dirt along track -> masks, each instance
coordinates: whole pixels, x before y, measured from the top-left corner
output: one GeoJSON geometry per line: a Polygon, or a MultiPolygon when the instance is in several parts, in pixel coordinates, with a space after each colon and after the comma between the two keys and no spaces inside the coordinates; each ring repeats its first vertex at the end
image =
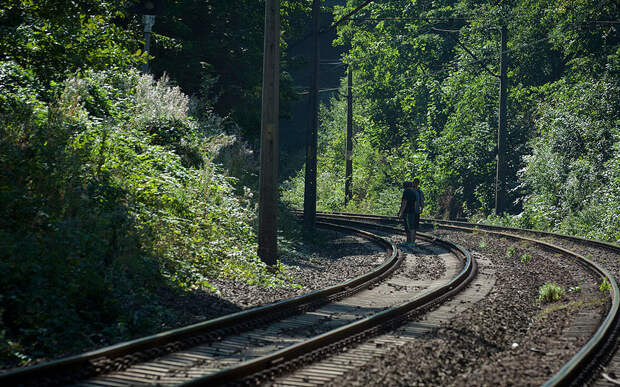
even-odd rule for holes
{"type": "MultiPolygon", "coordinates": [[[[448,303],[411,323],[421,324],[438,315],[439,327],[423,335],[403,333],[361,345],[358,349],[364,362],[348,359],[356,365],[346,372],[333,372],[321,383],[312,383],[302,370],[290,376],[310,385],[350,386],[373,385],[540,385],[545,383],[567,364],[591,337],[605,317],[610,304],[609,292],[600,291],[601,278],[562,254],[545,250],[529,242],[520,242],[479,232],[474,233],[426,227],[432,234],[457,242],[469,250],[479,264],[479,281],[488,284],[488,294],[480,296],[474,305],[459,300],[465,293],[457,296],[448,303]],[[555,282],[568,291],[561,301],[548,304],[537,302],[539,287],[548,282],[555,282]]],[[[329,369],[340,362],[347,362],[347,354],[343,357],[323,360],[323,367],[329,369]]],[[[278,378],[271,384],[276,385],[289,383],[285,378],[278,378]]]]}
{"type": "MultiPolygon", "coordinates": [[[[613,277],[620,278],[620,246],[609,243],[581,238],[577,238],[559,234],[541,232],[533,230],[522,230],[485,225],[474,225],[478,227],[490,230],[505,230],[512,233],[518,233],[533,238],[537,238],[574,252],[606,268],[613,277]]],[[[591,372],[591,377],[588,384],[599,387],[608,387],[620,385],[620,354],[618,340],[619,327],[616,322],[615,337],[610,338],[606,349],[591,372]]],[[[459,227],[469,225],[463,222],[429,220],[429,224],[434,223],[459,227]]],[[[575,323],[571,334],[579,335],[579,323],[575,323]]],[[[582,320],[588,320],[587,316],[582,316],[582,320]]]]}

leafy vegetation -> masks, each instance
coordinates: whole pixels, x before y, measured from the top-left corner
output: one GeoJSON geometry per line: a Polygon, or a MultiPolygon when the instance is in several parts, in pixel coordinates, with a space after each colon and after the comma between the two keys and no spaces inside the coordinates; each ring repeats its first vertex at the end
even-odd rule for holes
{"type": "Polygon", "coordinates": [[[525,253],[521,255],[520,259],[522,263],[528,263],[531,259],[532,258],[531,254],[527,253],[525,253]]]}
{"type": "Polygon", "coordinates": [[[507,257],[511,258],[515,256],[516,256],[517,252],[516,248],[513,246],[509,246],[506,253],[507,257]]]}
{"type": "Polygon", "coordinates": [[[601,292],[605,292],[610,291],[611,287],[611,286],[607,278],[605,277],[602,282],[599,288],[601,292]]]}
{"type": "MultiPolygon", "coordinates": [[[[588,0],[568,3],[560,0],[550,2],[513,0],[492,5],[481,1],[447,0],[431,3],[399,0],[369,3],[352,21],[339,27],[336,43],[346,50],[341,59],[354,69],[354,99],[353,199],[345,208],[343,191],[346,102],[344,85],[321,109],[319,139],[318,207],[322,210],[362,211],[393,215],[398,210],[401,182],[419,176],[426,198],[425,215],[450,218],[467,217],[473,220],[554,231],[611,241],[620,241],[619,169],[619,85],[620,41],[608,21],[617,19],[618,4],[588,0]],[[499,72],[500,26],[507,27],[508,103],[506,142],[506,206],[502,217],[492,216],[494,205],[499,84],[496,76],[499,72]]],[[[303,173],[288,180],[282,197],[297,206],[302,200],[303,173]]],[[[337,15],[345,15],[360,3],[348,0],[345,7],[336,7],[337,15]]]]}
{"type": "Polygon", "coordinates": [[[539,288],[539,292],[538,301],[547,303],[557,301],[562,299],[565,294],[565,290],[560,286],[555,283],[546,283],[539,288]]]}
{"type": "MultiPolygon", "coordinates": [[[[154,28],[153,54],[155,58],[152,65],[153,72],[158,76],[166,73],[188,94],[199,94],[210,100],[216,113],[223,117],[229,117],[235,121],[246,139],[253,141],[259,139],[260,129],[263,46],[264,1],[241,0],[217,2],[197,0],[169,1],[165,13],[158,16],[154,28]]],[[[281,0],[281,28],[282,32],[281,49],[280,109],[285,116],[290,114],[290,105],[295,98],[290,70],[296,65],[297,60],[288,56],[286,41],[299,37],[308,18],[310,2],[281,0]]]]}
{"type": "MultiPolygon", "coordinates": [[[[215,278],[230,278],[261,286],[296,286],[281,263],[269,272],[256,255],[254,187],[257,175],[254,156],[246,141],[256,139],[259,119],[263,32],[263,4],[259,2],[167,2],[155,25],[150,62],[156,77],[140,74],[134,69],[147,61],[143,50],[141,16],[133,12],[134,1],[6,1],[0,11],[0,185],[0,367],[25,364],[150,333],[182,323],[161,294],[187,294],[199,289],[218,292],[212,283],[215,278]]],[[[308,3],[282,1],[283,38],[298,36],[308,3]]],[[[285,43],[282,38],[282,111],[293,97],[285,43]]],[[[293,242],[284,240],[283,253],[293,254],[293,242]]],[[[296,238],[294,227],[289,227],[284,237],[296,238]]]]}
{"type": "Polygon", "coordinates": [[[0,272],[1,305],[6,339],[3,357],[19,355],[17,348],[29,348],[30,355],[59,353],[93,345],[99,340],[112,341],[151,331],[158,326],[169,323],[173,316],[151,297],[161,287],[189,290],[201,287],[212,288],[208,278],[227,277],[272,287],[282,281],[267,272],[255,253],[254,208],[248,189],[244,198],[233,195],[235,179],[225,176],[213,161],[219,147],[232,139],[222,134],[221,119],[209,112],[190,114],[190,100],[164,78],[158,81],[136,72],[91,71],[60,84],[57,100],[47,105],[36,98],[36,90],[25,88],[29,78],[16,64],[3,66],[4,85],[19,79],[19,87],[3,101],[0,179],[2,211],[0,240],[3,256],[0,272]],[[78,332],[100,332],[98,336],[69,340],[68,335],[78,332]]]}

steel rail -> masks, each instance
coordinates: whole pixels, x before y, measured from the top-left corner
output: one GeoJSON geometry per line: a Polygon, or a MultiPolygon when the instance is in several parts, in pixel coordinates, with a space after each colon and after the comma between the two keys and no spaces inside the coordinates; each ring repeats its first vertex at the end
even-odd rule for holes
{"type": "MultiPolygon", "coordinates": [[[[542,385],[546,387],[572,385],[575,381],[586,378],[582,375],[586,369],[591,369],[596,359],[605,355],[603,350],[609,346],[609,342],[616,334],[620,320],[619,310],[620,306],[620,290],[614,277],[607,269],[593,261],[579,254],[556,245],[539,240],[502,232],[485,229],[484,232],[500,236],[526,241],[540,245],[550,250],[572,256],[585,267],[598,274],[602,280],[606,280],[610,286],[610,296],[613,300],[609,311],[597,330],[581,349],[557,372],[542,385]]],[[[471,232],[480,231],[480,229],[461,226],[445,225],[441,227],[471,232]]],[[[566,239],[573,239],[568,236],[562,236],[566,239]]],[[[520,230],[511,227],[511,231],[520,230]]]]}
{"type": "MultiPolygon", "coordinates": [[[[480,229],[495,230],[508,230],[512,232],[526,232],[537,235],[555,237],[561,239],[572,241],[579,241],[583,243],[592,245],[616,251],[620,251],[620,245],[595,239],[590,239],[558,233],[531,229],[523,229],[512,227],[495,225],[491,225],[480,223],[472,223],[463,221],[428,218],[421,218],[420,221],[427,224],[442,224],[469,227],[476,227],[480,229]]],[[[356,217],[368,219],[387,220],[393,222],[400,222],[400,218],[392,216],[367,214],[343,212],[336,212],[330,213],[317,211],[317,215],[343,215],[349,217],[356,217]]]]}
{"type": "MultiPolygon", "coordinates": [[[[620,323],[620,290],[614,277],[607,269],[595,262],[579,254],[556,245],[539,240],[493,230],[504,230],[533,233],[539,235],[547,235],[580,242],[597,245],[604,248],[620,251],[620,247],[609,243],[564,235],[533,230],[496,226],[479,227],[479,224],[460,222],[429,220],[441,227],[460,231],[473,232],[481,231],[498,236],[527,241],[544,247],[550,250],[576,258],[581,265],[598,274],[602,280],[606,280],[610,286],[610,296],[612,300],[612,304],[608,313],[598,329],[586,343],[563,367],[544,383],[544,387],[571,385],[588,377],[583,373],[591,373],[596,361],[609,353],[608,349],[613,347],[613,340],[617,335],[620,323]]],[[[329,219],[335,219],[339,217],[381,220],[395,221],[399,219],[394,217],[345,213],[333,214],[322,213],[319,217],[329,219]]]]}
{"type": "MultiPolygon", "coordinates": [[[[362,319],[267,355],[232,366],[211,374],[180,384],[184,387],[207,386],[216,386],[252,377],[257,374],[264,373],[278,373],[274,371],[269,371],[288,363],[293,363],[299,359],[323,348],[331,346],[379,326],[385,326],[402,320],[404,316],[442,301],[458,293],[473,280],[477,273],[477,264],[467,250],[451,242],[428,234],[418,233],[420,237],[443,246],[456,255],[462,257],[464,261],[464,266],[458,274],[446,283],[436,288],[423,293],[412,300],[404,302],[362,319]]],[[[402,230],[386,226],[378,226],[381,228],[402,233],[402,230]]]]}
{"type": "Polygon", "coordinates": [[[331,298],[336,298],[342,292],[344,296],[351,294],[364,288],[388,275],[395,270],[402,261],[397,249],[392,243],[371,233],[364,231],[322,222],[317,222],[317,226],[363,237],[373,241],[385,248],[389,255],[385,262],[367,273],[341,283],[298,296],[187,326],[106,347],[81,354],[27,367],[16,369],[0,374],[0,385],[26,385],[56,378],[72,380],[71,375],[95,374],[94,370],[103,359],[111,361],[140,352],[160,347],[165,347],[181,340],[201,335],[208,336],[219,330],[230,330],[231,326],[262,318],[268,318],[278,311],[295,309],[326,302],[331,298]]]}

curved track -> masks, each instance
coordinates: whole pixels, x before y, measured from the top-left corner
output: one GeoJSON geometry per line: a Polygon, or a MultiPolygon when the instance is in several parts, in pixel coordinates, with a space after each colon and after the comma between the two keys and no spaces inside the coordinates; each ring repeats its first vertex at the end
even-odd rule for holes
{"type": "MultiPolygon", "coordinates": [[[[596,330],[579,352],[546,382],[545,386],[566,385],[580,385],[599,377],[598,385],[611,385],[617,382],[616,373],[608,372],[605,368],[601,378],[598,374],[602,364],[606,364],[610,359],[616,348],[619,326],[619,289],[612,273],[593,259],[589,258],[598,251],[610,251],[616,254],[620,254],[620,247],[605,242],[595,241],[558,234],[537,231],[441,220],[423,219],[422,223],[441,229],[447,229],[466,232],[482,232],[506,238],[521,240],[536,244],[542,248],[573,258],[601,279],[607,281],[609,285],[609,295],[611,299],[611,307],[596,330]]],[[[393,225],[399,221],[396,217],[342,213],[331,214],[321,213],[319,219],[328,219],[333,222],[342,219],[393,225]]],[[[609,364],[609,369],[620,368],[620,360],[614,360],[609,364]]]]}
{"type": "Polygon", "coordinates": [[[386,260],[371,272],[338,285],[279,302],[237,313],[201,323],[80,355],[10,372],[0,375],[0,385],[64,385],[68,384],[108,386],[139,385],[214,385],[246,378],[261,379],[343,347],[354,341],[379,334],[401,324],[412,314],[446,299],[462,290],[475,276],[476,264],[465,250],[451,243],[430,236],[420,235],[429,247],[440,250],[450,262],[451,273],[438,282],[421,287],[394,289],[395,271],[407,265],[408,254],[399,253],[394,244],[367,231],[325,223],[320,226],[356,235],[373,241],[386,249],[386,260]]]}

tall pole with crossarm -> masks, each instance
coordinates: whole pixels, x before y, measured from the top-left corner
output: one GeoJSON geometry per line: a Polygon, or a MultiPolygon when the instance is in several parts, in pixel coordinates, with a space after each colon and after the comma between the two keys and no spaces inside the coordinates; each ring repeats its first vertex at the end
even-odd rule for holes
{"type": "Polygon", "coordinates": [[[495,198],[495,214],[500,216],[504,209],[505,185],[505,142],[506,122],[507,100],[507,76],[506,51],[507,45],[506,41],[507,29],[505,25],[501,27],[500,78],[499,111],[497,142],[496,187],[495,198]]]}
{"type": "Polygon", "coordinates": [[[352,69],[349,65],[348,71],[347,84],[348,95],[347,93],[347,115],[346,138],[345,165],[345,206],[351,200],[352,196],[352,162],[352,121],[353,117],[352,98],[352,69]]]}
{"type": "Polygon", "coordinates": [[[312,58],[312,69],[311,86],[309,102],[310,121],[307,134],[306,155],[306,165],[304,191],[304,229],[307,235],[314,232],[316,223],[317,167],[318,98],[319,58],[319,36],[320,0],[313,0],[312,11],[312,49],[313,53],[312,58]]]}
{"type": "Polygon", "coordinates": [[[271,266],[277,262],[277,204],[278,198],[277,183],[279,119],[279,59],[280,17],[280,0],[265,0],[265,19],[264,42],[263,75],[261,133],[259,187],[259,220],[258,243],[258,254],[262,261],[271,266]]]}

